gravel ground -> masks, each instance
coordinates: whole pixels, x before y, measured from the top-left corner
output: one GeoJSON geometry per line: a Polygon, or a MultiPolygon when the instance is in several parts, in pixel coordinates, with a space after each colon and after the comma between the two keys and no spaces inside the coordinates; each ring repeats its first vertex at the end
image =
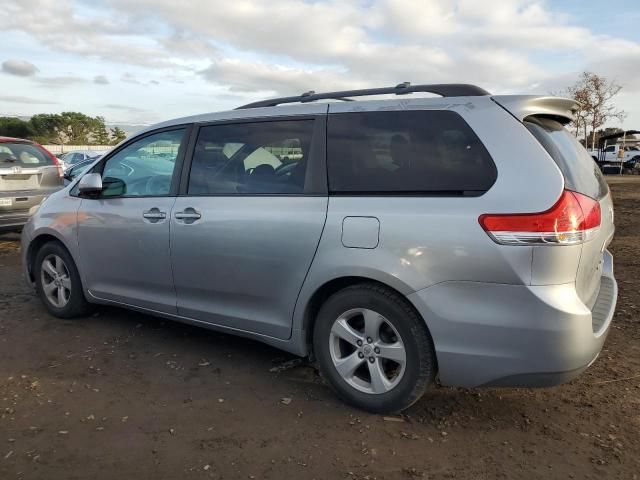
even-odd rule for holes
{"type": "Polygon", "coordinates": [[[640,176],[610,179],[616,210],[617,233],[612,246],[620,289],[619,305],[611,332],[599,360],[580,378],[564,386],[542,390],[434,388],[400,418],[370,415],[341,404],[306,363],[259,343],[178,324],[114,308],[102,308],[91,317],[67,322],[50,317],[20,278],[18,236],[0,236],[0,479],[48,479],[178,478],[251,479],[398,479],[431,478],[507,479],[592,478],[637,479],[640,475],[640,176]]]}

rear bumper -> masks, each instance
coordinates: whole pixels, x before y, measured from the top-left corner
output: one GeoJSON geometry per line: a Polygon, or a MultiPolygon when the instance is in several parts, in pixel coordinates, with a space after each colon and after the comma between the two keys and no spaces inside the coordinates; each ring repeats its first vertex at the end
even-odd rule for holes
{"type": "Polygon", "coordinates": [[[407,297],[418,309],[427,323],[432,335],[436,350],[441,384],[468,387],[483,386],[551,386],[566,382],[577,376],[593,363],[601,350],[610,326],[617,300],[617,285],[613,275],[612,255],[607,251],[604,255],[605,260],[600,291],[593,309],[589,309],[578,297],[573,283],[569,284],[538,286],[525,286],[471,282],[445,282],[411,294],[407,297]]]}
{"type": "Polygon", "coordinates": [[[0,205],[0,231],[18,230],[25,225],[30,217],[37,209],[45,198],[56,190],[48,190],[27,191],[14,191],[0,192],[0,199],[10,199],[11,206],[6,206],[0,205]]]}

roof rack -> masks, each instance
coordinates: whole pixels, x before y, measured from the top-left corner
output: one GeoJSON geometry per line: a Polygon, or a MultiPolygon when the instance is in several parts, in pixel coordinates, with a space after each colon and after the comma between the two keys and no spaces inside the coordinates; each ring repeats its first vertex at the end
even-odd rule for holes
{"type": "Polygon", "coordinates": [[[483,89],[474,85],[466,84],[448,84],[412,85],[408,81],[391,87],[364,89],[332,92],[318,93],[312,90],[297,96],[284,97],[264,100],[251,103],[236,108],[239,109],[244,109],[264,107],[270,107],[288,103],[305,103],[325,99],[329,99],[347,101],[352,101],[351,97],[389,94],[402,95],[418,92],[426,92],[435,94],[445,97],[472,96],[481,96],[490,95],[490,93],[483,89]]]}

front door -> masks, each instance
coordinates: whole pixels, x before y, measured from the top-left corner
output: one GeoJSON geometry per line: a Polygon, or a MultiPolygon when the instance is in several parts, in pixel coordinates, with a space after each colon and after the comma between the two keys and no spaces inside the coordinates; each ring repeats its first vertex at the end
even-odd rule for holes
{"type": "Polygon", "coordinates": [[[199,129],[184,195],[177,198],[171,220],[171,254],[179,314],[205,322],[284,339],[290,336],[293,311],[297,297],[314,256],[326,218],[327,204],[324,158],[324,117],[211,125],[199,129]]]}
{"type": "Polygon", "coordinates": [[[126,145],[99,164],[94,171],[101,171],[104,189],[98,196],[83,198],[78,214],[78,235],[81,263],[87,288],[94,297],[167,313],[176,313],[176,301],[171,270],[169,245],[170,217],[177,189],[179,165],[186,142],[186,128],[177,128],[148,134],[126,145]]]}

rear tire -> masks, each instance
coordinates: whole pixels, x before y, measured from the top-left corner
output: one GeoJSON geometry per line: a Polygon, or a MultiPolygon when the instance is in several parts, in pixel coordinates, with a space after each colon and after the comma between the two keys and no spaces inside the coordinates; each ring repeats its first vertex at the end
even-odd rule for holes
{"type": "Polygon", "coordinates": [[[313,338],[313,347],[321,372],[330,385],[344,401],[356,407],[375,413],[393,413],[406,409],[418,400],[434,380],[436,371],[436,360],[432,339],[424,322],[404,298],[386,287],[371,283],[350,286],[332,295],[321,307],[316,320],[313,338]]]}
{"type": "Polygon", "coordinates": [[[36,290],[46,309],[53,315],[60,318],[71,318],[86,315],[91,311],[91,305],[85,300],[81,279],[74,261],[68,251],[58,242],[53,241],[45,244],[38,250],[34,260],[33,273],[36,283],[36,290]]]}

